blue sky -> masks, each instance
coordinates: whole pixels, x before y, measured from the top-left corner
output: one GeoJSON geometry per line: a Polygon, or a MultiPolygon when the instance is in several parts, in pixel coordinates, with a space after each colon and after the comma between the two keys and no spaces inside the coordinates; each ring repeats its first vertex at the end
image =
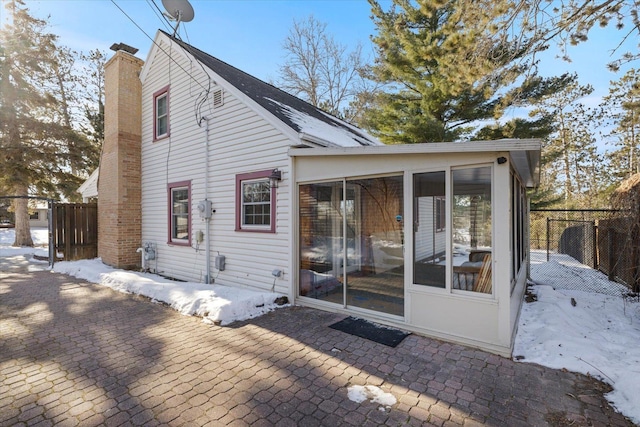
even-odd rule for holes
{"type": "MultiPolygon", "coordinates": [[[[319,21],[327,23],[327,32],[340,42],[349,46],[362,43],[364,53],[373,59],[374,51],[370,38],[375,31],[369,5],[365,0],[190,0],[196,15],[192,22],[182,24],[180,34],[191,44],[263,80],[275,80],[278,75],[278,66],[284,63],[283,41],[295,20],[303,20],[312,15],[319,21]]],[[[73,49],[86,51],[97,48],[107,51],[113,42],[123,42],[140,49],[138,57],[145,59],[153,37],[158,28],[165,28],[150,0],[100,0],[25,0],[33,15],[43,18],[49,16],[50,31],[60,36],[60,43],[73,49]]],[[[584,103],[597,104],[598,98],[608,93],[609,81],[619,79],[623,72],[613,73],[606,69],[606,63],[611,61],[610,51],[620,42],[622,35],[611,26],[605,29],[593,29],[588,42],[570,49],[571,64],[554,57],[560,52],[555,45],[541,56],[541,73],[546,76],[559,75],[565,72],[578,72],[582,84],[593,84],[597,91],[584,103]]],[[[637,51],[637,35],[629,39],[620,51],[637,51]]],[[[391,4],[390,0],[382,0],[383,7],[391,4]]],[[[154,1],[162,10],[162,0],[154,1]]],[[[0,13],[6,13],[3,7],[0,13]]]]}
{"type": "MultiPolygon", "coordinates": [[[[366,0],[283,0],[277,1],[255,0],[190,0],[196,15],[192,22],[182,24],[180,33],[185,41],[261,79],[276,78],[278,66],[284,62],[282,43],[295,19],[302,20],[312,15],[318,20],[327,24],[327,31],[343,44],[354,46],[359,42],[363,44],[367,53],[373,58],[373,49],[370,42],[370,36],[374,31],[374,26],[370,18],[370,9],[366,0]]],[[[116,4],[140,26],[142,31],[109,0],[27,0],[26,3],[33,15],[40,17],[50,16],[50,31],[60,36],[60,42],[74,49],[83,50],[99,48],[107,51],[113,42],[123,42],[140,49],[137,56],[144,59],[152,43],[147,36],[153,37],[158,28],[166,29],[152,7],[151,0],[115,0],[116,4]]],[[[163,10],[161,0],[155,0],[156,4],[163,10]]]]}

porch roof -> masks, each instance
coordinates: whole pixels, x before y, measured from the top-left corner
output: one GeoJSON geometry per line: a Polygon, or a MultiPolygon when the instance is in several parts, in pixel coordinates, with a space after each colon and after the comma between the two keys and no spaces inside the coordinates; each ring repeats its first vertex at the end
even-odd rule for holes
{"type": "Polygon", "coordinates": [[[288,152],[289,156],[294,157],[329,156],[359,156],[382,155],[388,156],[412,154],[424,154],[467,153],[476,152],[481,153],[494,152],[498,155],[509,155],[512,165],[527,187],[535,187],[539,184],[541,139],[502,139],[501,140],[433,143],[387,145],[380,146],[344,147],[290,148],[288,152]]]}

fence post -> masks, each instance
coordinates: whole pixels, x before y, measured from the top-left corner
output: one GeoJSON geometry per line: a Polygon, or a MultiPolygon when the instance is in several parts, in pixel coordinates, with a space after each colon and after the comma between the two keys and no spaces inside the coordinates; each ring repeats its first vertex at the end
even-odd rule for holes
{"type": "Polygon", "coordinates": [[[616,267],[615,262],[615,231],[613,227],[609,227],[607,235],[608,241],[608,259],[609,267],[608,278],[611,282],[615,280],[615,271],[616,267]]]}
{"type": "Polygon", "coordinates": [[[593,220],[592,224],[592,228],[593,250],[593,261],[594,263],[593,268],[597,270],[599,267],[598,246],[598,231],[599,231],[598,227],[593,220]]]}
{"type": "Polygon", "coordinates": [[[73,259],[71,256],[72,240],[73,231],[71,221],[71,217],[72,211],[69,204],[66,204],[64,211],[64,230],[65,234],[64,249],[65,253],[64,254],[64,260],[69,261],[73,259]]]}
{"type": "Polygon", "coordinates": [[[547,257],[546,261],[549,262],[550,258],[550,221],[551,221],[549,217],[547,217],[546,234],[547,245],[547,249],[546,254],[547,252],[547,257]]]}
{"type": "Polygon", "coordinates": [[[56,253],[55,249],[54,228],[54,211],[55,203],[52,199],[48,199],[48,229],[49,249],[48,247],[49,255],[49,267],[53,268],[55,261],[55,253],[56,253]]]}
{"type": "Polygon", "coordinates": [[[637,223],[632,224],[630,236],[626,238],[631,240],[631,251],[632,257],[631,261],[632,269],[632,280],[631,287],[633,292],[637,292],[640,288],[640,270],[639,266],[640,260],[640,255],[638,246],[638,242],[639,232],[637,223]]]}

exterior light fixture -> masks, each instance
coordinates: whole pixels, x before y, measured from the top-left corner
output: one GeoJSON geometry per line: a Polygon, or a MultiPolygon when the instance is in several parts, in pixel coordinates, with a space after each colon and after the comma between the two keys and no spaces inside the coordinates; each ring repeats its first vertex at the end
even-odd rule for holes
{"type": "Polygon", "coordinates": [[[506,157],[498,157],[497,159],[497,163],[499,164],[503,164],[507,162],[507,161],[506,157]]]}
{"type": "Polygon", "coordinates": [[[277,188],[278,186],[278,182],[282,180],[282,175],[280,170],[278,169],[274,169],[269,176],[270,186],[272,188],[277,188]]]}

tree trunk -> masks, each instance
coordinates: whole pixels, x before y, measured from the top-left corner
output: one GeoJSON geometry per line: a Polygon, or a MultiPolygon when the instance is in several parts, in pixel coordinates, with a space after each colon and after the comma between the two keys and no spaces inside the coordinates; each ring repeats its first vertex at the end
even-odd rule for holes
{"type": "MultiPolygon", "coordinates": [[[[12,246],[23,247],[32,247],[34,246],[30,231],[28,207],[28,199],[24,198],[17,199],[14,199],[15,221],[15,240],[12,246]]],[[[16,196],[27,196],[28,194],[26,187],[16,190],[16,196]]]]}

